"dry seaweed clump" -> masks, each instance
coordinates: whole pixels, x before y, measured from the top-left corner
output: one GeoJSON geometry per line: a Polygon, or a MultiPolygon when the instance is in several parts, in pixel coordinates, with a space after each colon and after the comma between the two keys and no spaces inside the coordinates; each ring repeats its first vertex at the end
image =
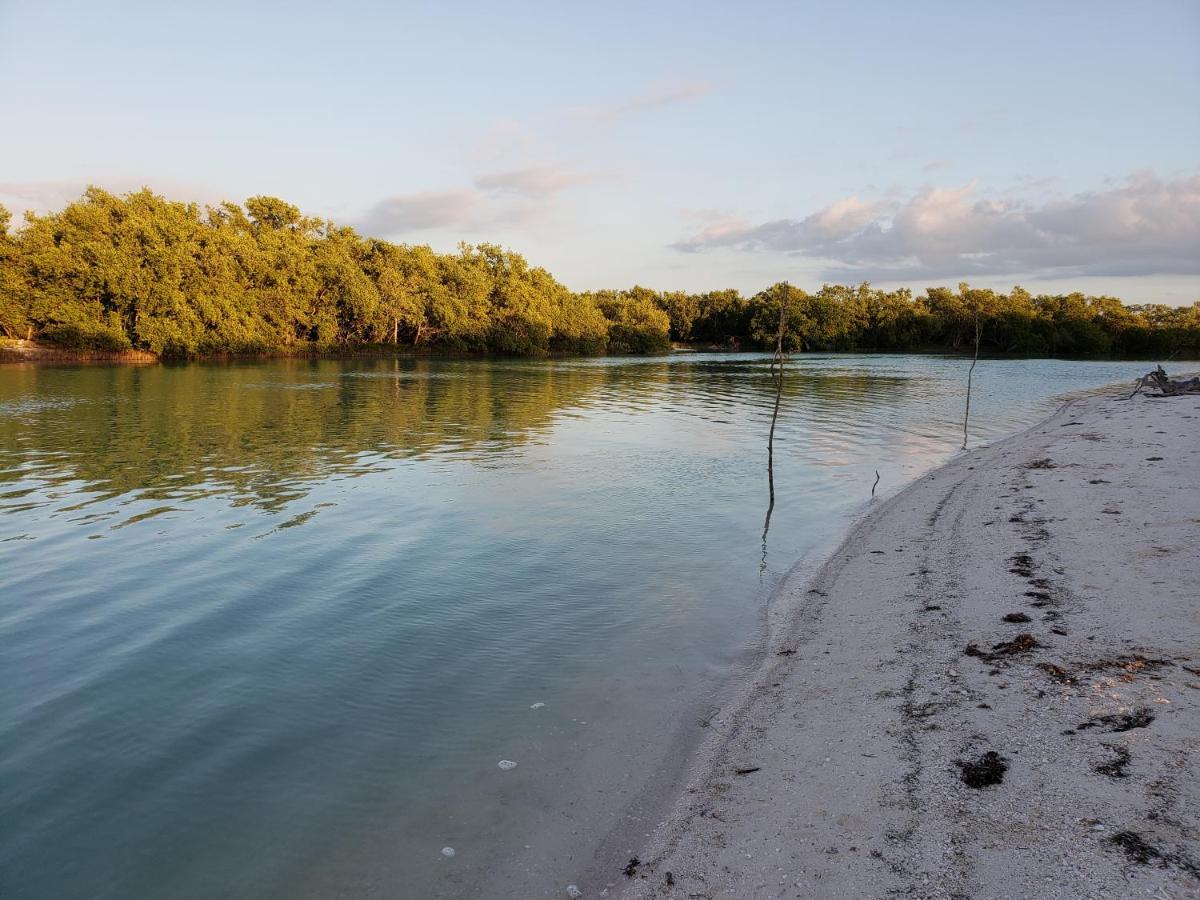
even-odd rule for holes
{"type": "Polygon", "coordinates": [[[1123,682],[1133,682],[1138,675],[1144,672],[1148,673],[1173,664],[1169,660],[1156,658],[1148,658],[1138,654],[1120,656],[1110,659],[1101,660],[1086,664],[1083,668],[1090,671],[1102,671],[1112,669],[1121,669],[1123,674],[1119,676],[1123,682]]]}
{"type": "Polygon", "coordinates": [[[1150,843],[1141,835],[1136,832],[1126,830],[1113,835],[1110,841],[1121,849],[1130,861],[1142,865],[1157,865],[1161,867],[1173,866],[1186,872],[1193,877],[1200,877],[1200,866],[1187,856],[1181,853],[1164,852],[1150,843]]]}
{"type": "Polygon", "coordinates": [[[955,764],[961,769],[960,776],[961,781],[969,787],[976,789],[997,785],[1001,783],[1008,768],[1007,761],[995,751],[987,751],[975,760],[959,761],[955,764]]]}
{"type": "Polygon", "coordinates": [[[1129,713],[1111,714],[1092,717],[1088,721],[1076,726],[1077,730],[1084,730],[1097,728],[1113,732],[1122,732],[1137,728],[1145,728],[1155,720],[1154,714],[1147,708],[1140,708],[1129,713]]]}
{"type": "Polygon", "coordinates": [[[969,644],[963,651],[965,655],[972,656],[988,662],[992,662],[1009,657],[1026,653],[1040,646],[1031,633],[1021,633],[1011,640],[995,644],[990,651],[983,651],[974,643],[969,644]]]}
{"type": "Polygon", "coordinates": [[[1010,572],[1025,578],[1032,578],[1035,566],[1032,557],[1026,553],[1021,553],[1010,558],[1010,572]]]}
{"type": "Polygon", "coordinates": [[[1031,460],[1024,465],[1024,468],[1029,469],[1053,469],[1057,467],[1053,460],[1046,458],[1037,459],[1031,460]]]}
{"type": "Polygon", "coordinates": [[[1127,748],[1105,745],[1114,755],[1109,761],[1096,765],[1092,771],[1110,778],[1126,778],[1129,774],[1126,770],[1132,759],[1131,754],[1127,748]]]}
{"type": "Polygon", "coordinates": [[[1129,831],[1122,831],[1112,837],[1110,841],[1120,847],[1131,861],[1144,865],[1161,861],[1162,855],[1160,851],[1135,832],[1129,831]]]}

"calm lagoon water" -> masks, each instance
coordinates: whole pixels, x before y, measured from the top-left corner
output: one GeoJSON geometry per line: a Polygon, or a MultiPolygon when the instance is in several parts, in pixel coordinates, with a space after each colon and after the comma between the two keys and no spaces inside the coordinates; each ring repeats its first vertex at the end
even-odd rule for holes
{"type": "MultiPolygon", "coordinates": [[[[866,506],[876,468],[887,493],[957,452],[967,361],[939,357],[807,355],[790,360],[776,444],[776,506],[764,545],[766,434],[773,394],[764,355],[541,361],[322,360],[169,367],[0,367],[0,894],[7,897],[559,897],[568,881],[585,884],[599,845],[619,854],[653,824],[655,797],[720,686],[752,660],[773,586],[799,558],[822,553],[866,506]]],[[[1061,394],[1143,374],[1147,363],[983,360],[976,371],[972,441],[983,442],[1041,418],[1061,394]]]]}

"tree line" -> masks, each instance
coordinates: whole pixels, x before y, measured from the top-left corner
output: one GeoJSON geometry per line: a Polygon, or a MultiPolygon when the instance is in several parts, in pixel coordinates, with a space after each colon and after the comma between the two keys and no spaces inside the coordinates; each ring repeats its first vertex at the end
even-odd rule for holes
{"type": "Polygon", "coordinates": [[[1117,298],[1072,294],[1034,296],[1017,286],[1007,294],[960,284],[957,289],[930,287],[923,295],[859,286],[827,285],[812,293],[779,284],[747,298],[733,289],[695,294],[635,288],[575,293],[521,256],[493,244],[463,245],[451,254],[367,237],[323,219],[304,216],[296,206],[266,195],[211,207],[168,200],[145,189],[119,196],[94,187],[59,212],[26,216],[25,227],[13,229],[9,212],[0,205],[0,334],[71,348],[106,351],[138,349],[168,357],[346,351],[373,346],[522,355],[662,352],[674,342],[717,348],[763,349],[774,346],[782,302],[786,302],[785,350],[962,350],[973,342],[978,321],[985,352],[1037,355],[1147,355],[1200,352],[1200,302],[1189,307],[1125,305],[1117,298]]]}

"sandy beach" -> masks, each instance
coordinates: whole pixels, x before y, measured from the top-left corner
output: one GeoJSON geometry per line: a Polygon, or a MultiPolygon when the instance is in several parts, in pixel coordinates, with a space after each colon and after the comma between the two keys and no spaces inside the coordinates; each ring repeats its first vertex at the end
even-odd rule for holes
{"type": "Polygon", "coordinates": [[[793,575],[780,591],[766,660],[739,697],[711,720],[710,732],[676,807],[605,892],[633,898],[893,897],[1200,897],[1200,396],[1119,400],[1115,391],[1073,401],[1032,429],[957,458],[873,509],[817,572],[793,575]]]}

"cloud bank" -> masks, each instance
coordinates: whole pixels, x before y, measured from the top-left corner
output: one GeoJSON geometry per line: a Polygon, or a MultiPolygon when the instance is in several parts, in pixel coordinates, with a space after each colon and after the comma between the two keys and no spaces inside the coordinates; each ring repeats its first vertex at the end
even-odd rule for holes
{"type": "Polygon", "coordinates": [[[1200,175],[1164,180],[1147,173],[1136,173],[1116,187],[1038,203],[1015,200],[995,200],[980,196],[976,181],[957,188],[925,187],[904,201],[865,201],[855,197],[844,198],[804,218],[753,223],[727,219],[672,245],[677,250],[695,253],[722,247],[750,251],[775,251],[827,261],[827,277],[880,280],[1016,274],[1124,276],[1133,275],[1200,274],[1200,175]]]}
{"type": "Polygon", "coordinates": [[[562,192],[598,180],[597,174],[553,166],[536,166],[481,174],[475,180],[472,187],[442,191],[399,194],[379,200],[354,224],[368,235],[394,236],[416,231],[439,228],[469,230],[499,224],[523,224],[544,218],[554,208],[562,192]]]}
{"type": "Polygon", "coordinates": [[[492,173],[479,176],[475,182],[476,188],[485,191],[500,191],[530,197],[542,198],[552,196],[566,189],[596,180],[595,174],[573,171],[551,166],[540,166],[492,173]]]}
{"type": "MultiPolygon", "coordinates": [[[[490,226],[525,225],[544,220],[557,208],[562,195],[573,188],[614,177],[614,172],[601,173],[582,171],[555,164],[529,165],[536,157],[540,163],[552,157],[539,139],[511,118],[496,120],[466,155],[472,168],[485,167],[490,170],[476,176],[470,187],[392,195],[379,200],[352,224],[370,235],[397,236],[429,229],[476,231],[490,226]]],[[[595,124],[611,123],[624,117],[695,100],[713,90],[709,83],[694,81],[650,88],[610,106],[575,108],[568,115],[595,124]]]]}
{"type": "Polygon", "coordinates": [[[387,197],[374,204],[356,224],[369,235],[387,235],[429,229],[464,226],[478,215],[483,199],[480,192],[466,189],[432,192],[420,192],[387,197]]]}

